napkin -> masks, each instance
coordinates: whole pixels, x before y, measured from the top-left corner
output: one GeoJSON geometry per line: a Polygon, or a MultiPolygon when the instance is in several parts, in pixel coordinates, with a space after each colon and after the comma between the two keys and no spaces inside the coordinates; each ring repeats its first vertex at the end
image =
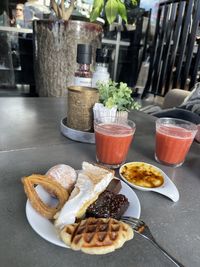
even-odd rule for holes
{"type": "Polygon", "coordinates": [[[112,107],[111,109],[104,106],[103,104],[99,103],[95,103],[95,106],[94,104],[93,109],[94,119],[99,119],[103,116],[106,116],[114,118],[116,117],[117,109],[117,107],[112,107]]]}

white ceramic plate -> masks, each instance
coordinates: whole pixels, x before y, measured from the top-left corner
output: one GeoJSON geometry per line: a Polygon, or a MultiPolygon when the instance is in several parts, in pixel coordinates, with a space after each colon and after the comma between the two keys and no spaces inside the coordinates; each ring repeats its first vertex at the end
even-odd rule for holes
{"type": "MultiPolygon", "coordinates": [[[[43,238],[48,241],[58,246],[65,247],[67,247],[59,238],[56,232],[56,230],[53,224],[47,219],[42,216],[37,212],[34,210],[29,201],[30,200],[27,200],[26,207],[26,215],[29,223],[35,232],[43,238]]],[[[133,217],[138,218],[140,217],[141,209],[140,203],[138,198],[134,191],[125,183],[121,180],[122,188],[120,191],[120,193],[125,195],[128,199],[130,204],[127,210],[124,214],[124,215],[133,217]]],[[[42,187],[38,185],[36,189],[38,194],[43,201],[48,204],[51,205],[55,204],[56,200],[47,193],[42,187]]]]}
{"type": "Polygon", "coordinates": [[[177,202],[179,199],[179,193],[175,185],[167,175],[159,168],[151,164],[143,162],[129,162],[127,163],[126,163],[120,167],[119,172],[120,175],[123,180],[132,187],[143,191],[151,191],[159,193],[166,196],[172,200],[172,201],[177,202]],[[122,167],[129,164],[133,164],[134,163],[143,163],[147,165],[151,166],[158,170],[163,176],[164,178],[164,182],[160,187],[152,188],[148,188],[139,186],[132,183],[127,180],[121,173],[122,167]]]}

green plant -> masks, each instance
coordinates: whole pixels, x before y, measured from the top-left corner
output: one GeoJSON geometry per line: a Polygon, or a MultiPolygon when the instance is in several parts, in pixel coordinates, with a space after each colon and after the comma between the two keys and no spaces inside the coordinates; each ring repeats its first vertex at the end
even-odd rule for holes
{"type": "MultiPolygon", "coordinates": [[[[127,14],[126,7],[123,0],[94,0],[92,10],[90,14],[90,21],[94,21],[101,15],[102,11],[106,10],[105,11],[106,18],[109,24],[113,23],[118,15],[127,23],[127,14]]],[[[56,15],[59,19],[62,19],[67,21],[70,17],[74,9],[76,4],[76,0],[71,0],[69,3],[68,7],[65,6],[65,0],[58,1],[56,0],[50,0],[51,6],[53,9],[56,15]]],[[[137,4],[137,0],[131,0],[131,2],[133,6],[137,4]]]]}
{"type": "MultiPolygon", "coordinates": [[[[127,13],[125,4],[123,0],[94,0],[93,4],[93,8],[91,13],[90,15],[90,19],[91,21],[95,21],[100,15],[103,10],[105,10],[105,12],[106,18],[109,24],[113,23],[117,17],[119,15],[127,24],[127,13]]],[[[133,6],[137,4],[137,0],[131,0],[131,3],[133,6]]]]}
{"type": "Polygon", "coordinates": [[[99,91],[100,97],[100,103],[102,103],[105,107],[110,108],[116,106],[118,111],[128,111],[134,109],[140,109],[140,104],[132,98],[131,93],[132,95],[132,90],[128,87],[126,83],[120,82],[119,84],[115,82],[110,80],[108,83],[98,83],[97,86],[99,91]]]}

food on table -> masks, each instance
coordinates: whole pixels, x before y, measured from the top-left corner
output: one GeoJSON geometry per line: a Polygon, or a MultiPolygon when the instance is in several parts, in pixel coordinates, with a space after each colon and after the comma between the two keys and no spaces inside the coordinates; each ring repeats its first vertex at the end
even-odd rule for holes
{"type": "Polygon", "coordinates": [[[98,164],[94,164],[84,161],[82,164],[82,169],[83,173],[84,173],[89,176],[93,178],[92,179],[96,180],[96,182],[100,181],[106,175],[108,175],[112,177],[112,179],[110,181],[114,178],[115,172],[115,171],[108,168],[104,166],[102,166],[98,164]],[[93,175],[94,173],[94,177],[93,175]]]}
{"type": "Polygon", "coordinates": [[[109,123],[103,123],[98,125],[96,123],[95,128],[96,149],[96,153],[98,161],[102,163],[112,165],[116,165],[120,164],[125,161],[128,151],[128,150],[133,138],[134,129],[131,127],[127,125],[120,125],[109,123]]]}
{"type": "Polygon", "coordinates": [[[47,175],[51,177],[58,182],[69,192],[71,192],[76,181],[77,175],[76,171],[70,166],[68,165],[62,164],[58,164],[49,169],[46,174],[47,175]]]}
{"type": "Polygon", "coordinates": [[[104,165],[98,163],[94,163],[94,165],[105,169],[112,173],[113,173],[114,176],[115,174],[115,170],[113,169],[111,169],[104,165]]]}
{"type": "Polygon", "coordinates": [[[120,219],[121,217],[127,209],[129,205],[128,199],[125,196],[121,194],[116,194],[110,191],[106,190],[100,194],[97,200],[88,207],[86,213],[86,217],[104,218],[108,218],[110,217],[116,219],[120,219]]]}
{"type": "Polygon", "coordinates": [[[83,220],[78,223],[67,225],[63,228],[60,234],[61,238],[65,244],[69,246],[74,250],[80,250],[86,253],[91,254],[104,254],[112,252],[116,249],[122,247],[125,242],[133,238],[133,231],[131,227],[127,224],[121,221],[116,220],[111,218],[104,218],[99,219],[93,218],[90,218],[83,220]]]}
{"type": "Polygon", "coordinates": [[[110,191],[116,194],[118,194],[122,187],[121,182],[119,179],[112,179],[108,186],[107,186],[106,190],[110,191]]]}
{"type": "Polygon", "coordinates": [[[108,170],[104,168],[99,167],[87,162],[82,162],[82,170],[79,172],[75,187],[71,193],[69,199],[65,204],[61,210],[61,211],[56,214],[55,219],[55,226],[60,229],[66,225],[66,224],[70,224],[75,222],[76,218],[82,218],[86,211],[89,205],[95,201],[98,197],[106,188],[110,182],[114,177],[113,173],[108,170]]]}
{"type": "Polygon", "coordinates": [[[162,173],[154,167],[151,165],[147,164],[143,162],[131,162],[133,163],[128,163],[122,166],[120,170],[120,174],[129,182],[142,187],[152,188],[161,186],[164,182],[164,178],[162,173]]]}
{"type": "MultiPolygon", "coordinates": [[[[44,175],[34,174],[30,176],[22,178],[25,192],[32,205],[35,210],[48,219],[55,219],[55,225],[61,238],[65,244],[76,250],[81,250],[86,253],[91,254],[105,254],[111,252],[120,247],[128,240],[133,239],[133,229],[127,224],[114,218],[119,219],[129,205],[128,199],[123,195],[117,195],[121,188],[121,183],[119,179],[114,179],[114,172],[106,168],[87,162],[82,162],[82,170],[78,171],[78,176],[74,188],[69,196],[68,192],[56,179],[52,179],[51,175],[44,175]],[[58,198],[58,204],[55,206],[49,206],[41,200],[34,187],[38,185],[42,186],[46,190],[58,198]],[[85,215],[86,211],[90,205],[89,212],[95,212],[89,215],[99,217],[99,218],[90,218],[82,219],[85,215]],[[105,204],[107,204],[105,209],[105,204]]],[[[61,167],[55,167],[61,165],[56,165],[50,169],[47,173],[55,173],[61,167]]]]}
{"type": "Polygon", "coordinates": [[[33,208],[43,216],[49,219],[53,219],[54,215],[59,211],[67,200],[69,196],[69,193],[56,181],[49,177],[45,175],[33,174],[33,175],[25,177],[22,178],[22,182],[24,186],[24,190],[33,208]],[[41,200],[36,191],[35,188],[36,185],[40,185],[54,194],[58,199],[58,203],[55,207],[51,207],[46,204],[41,200]]]}

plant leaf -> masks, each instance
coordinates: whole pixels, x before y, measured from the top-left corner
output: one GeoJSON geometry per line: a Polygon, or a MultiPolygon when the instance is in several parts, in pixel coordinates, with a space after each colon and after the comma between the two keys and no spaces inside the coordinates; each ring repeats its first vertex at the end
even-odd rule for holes
{"type": "Polygon", "coordinates": [[[94,0],[93,4],[93,8],[100,7],[98,6],[103,6],[104,4],[104,0],[94,0]]]}
{"type": "Polygon", "coordinates": [[[103,8],[104,2],[104,0],[94,0],[93,6],[92,10],[90,14],[90,21],[94,21],[98,18],[96,17],[99,17],[101,12],[103,8]]]}
{"type": "Polygon", "coordinates": [[[118,12],[118,4],[117,0],[108,0],[105,6],[105,9],[106,17],[109,23],[110,24],[114,22],[117,16],[118,12]]]}
{"type": "Polygon", "coordinates": [[[118,0],[118,12],[122,19],[127,23],[127,13],[126,8],[123,2],[120,1],[122,0],[118,0]]]}
{"type": "Polygon", "coordinates": [[[90,14],[90,21],[92,21],[92,22],[96,20],[97,18],[98,17],[99,17],[101,10],[98,8],[93,8],[90,14]]]}
{"type": "Polygon", "coordinates": [[[140,104],[133,99],[132,96],[132,90],[128,87],[126,83],[120,82],[120,84],[113,82],[115,81],[110,80],[108,83],[104,83],[100,82],[97,85],[99,91],[100,97],[100,103],[105,104],[103,105],[109,108],[116,107],[117,107],[118,112],[119,111],[135,109],[139,109],[140,108],[140,104]]]}
{"type": "Polygon", "coordinates": [[[137,5],[138,1],[136,0],[131,0],[131,2],[133,6],[137,5]]]}

